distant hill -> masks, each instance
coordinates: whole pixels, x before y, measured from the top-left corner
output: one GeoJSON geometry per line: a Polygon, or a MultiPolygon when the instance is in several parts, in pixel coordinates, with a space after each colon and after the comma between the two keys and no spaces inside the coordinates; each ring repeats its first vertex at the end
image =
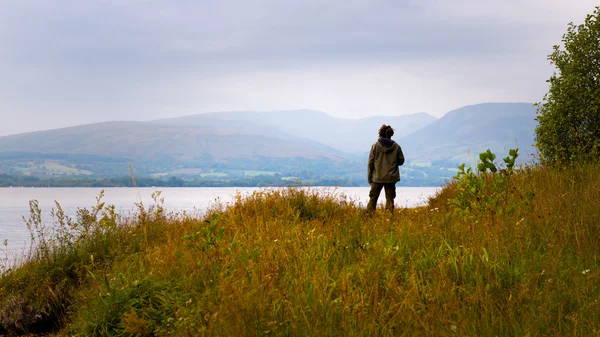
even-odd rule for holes
{"type": "Polygon", "coordinates": [[[394,127],[397,138],[407,135],[436,121],[438,119],[425,113],[395,116],[380,116],[358,119],[335,118],[319,111],[311,110],[290,110],[288,111],[266,112],[238,111],[230,112],[209,113],[152,121],[156,123],[170,125],[178,125],[225,128],[242,132],[254,133],[289,139],[303,138],[312,140],[347,153],[361,154],[369,151],[371,145],[377,138],[377,131],[382,124],[389,124],[394,127]]]}
{"type": "Polygon", "coordinates": [[[276,112],[234,112],[210,113],[146,122],[107,122],[0,137],[0,174],[46,177],[70,176],[105,177],[123,176],[129,174],[127,164],[131,161],[136,173],[158,179],[180,177],[227,184],[237,181],[267,181],[264,177],[270,177],[268,181],[293,181],[298,178],[308,181],[366,185],[366,158],[371,145],[376,141],[378,128],[384,123],[392,125],[396,131],[394,138],[403,148],[408,163],[401,169],[404,186],[440,185],[452,177],[457,165],[463,162],[473,163],[467,152],[475,155],[489,148],[501,159],[509,148],[514,148],[516,139],[521,150],[521,158],[527,162],[527,153],[534,153],[535,108],[530,103],[487,103],[464,107],[450,112],[439,119],[424,113],[391,117],[374,117],[359,119],[335,118],[315,110],[295,110],[276,112]]]}
{"type": "Polygon", "coordinates": [[[453,163],[472,162],[467,153],[471,152],[475,156],[489,148],[498,155],[498,160],[511,148],[519,147],[521,158],[526,161],[526,154],[535,153],[534,142],[536,108],[531,103],[486,103],[463,107],[449,112],[437,121],[413,133],[398,140],[410,162],[418,164],[425,164],[437,161],[445,161],[453,163]]]}
{"type": "Polygon", "coordinates": [[[309,179],[323,181],[356,172],[363,166],[358,160],[343,156],[339,150],[312,140],[286,136],[271,132],[261,134],[209,126],[172,125],[133,121],[129,122],[107,122],[0,137],[0,174],[27,175],[42,177],[70,176],[109,177],[129,175],[127,162],[131,162],[137,174],[160,177],[187,176],[210,180],[219,180],[225,184],[262,175],[279,175],[283,179],[294,179],[300,176],[309,179]]]}
{"type": "Polygon", "coordinates": [[[309,143],[303,143],[268,134],[254,134],[210,127],[163,125],[146,122],[106,122],[79,126],[0,137],[0,152],[64,153],[69,154],[82,154],[122,158],[187,160],[209,156],[216,159],[261,156],[287,158],[301,157],[310,158],[339,158],[335,149],[309,143]]]}

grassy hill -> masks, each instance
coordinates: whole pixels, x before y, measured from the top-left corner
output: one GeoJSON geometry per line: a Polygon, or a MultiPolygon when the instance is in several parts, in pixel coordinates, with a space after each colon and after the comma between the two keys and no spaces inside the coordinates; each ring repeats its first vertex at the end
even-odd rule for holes
{"type": "Polygon", "coordinates": [[[346,198],[298,189],[259,192],[226,206],[217,206],[204,216],[175,215],[162,208],[160,201],[129,219],[118,218],[107,205],[97,205],[72,224],[61,219],[54,233],[47,232],[37,220],[35,204],[29,224],[38,246],[18,268],[5,270],[0,277],[0,330],[7,332],[53,332],[59,335],[146,336],[250,335],[321,336],[379,335],[474,336],[545,336],[590,335],[600,330],[600,258],[597,252],[600,244],[600,183],[598,163],[560,170],[537,167],[522,169],[507,178],[501,190],[483,182],[504,176],[481,176],[479,182],[488,187],[472,191],[457,183],[446,186],[426,207],[396,210],[395,216],[379,210],[370,217],[346,198]]]}
{"type": "Polygon", "coordinates": [[[146,122],[106,122],[101,123],[0,137],[0,152],[62,153],[71,154],[82,154],[108,157],[153,159],[160,158],[175,160],[189,160],[209,156],[217,159],[262,156],[285,158],[303,157],[307,158],[336,157],[334,148],[326,149],[322,146],[318,149],[305,143],[268,135],[209,127],[162,125],[146,122]]]}
{"type": "Polygon", "coordinates": [[[107,122],[66,128],[0,137],[0,174],[27,175],[48,178],[63,176],[119,177],[130,175],[127,162],[131,162],[137,174],[144,176],[154,175],[167,178],[177,175],[208,179],[209,174],[224,181],[244,179],[245,171],[264,171],[268,174],[297,175],[301,172],[310,172],[313,178],[320,179],[329,171],[345,177],[362,166],[354,157],[346,157],[338,150],[311,140],[287,137],[277,134],[261,134],[238,130],[197,126],[165,125],[146,122],[107,122]]]}

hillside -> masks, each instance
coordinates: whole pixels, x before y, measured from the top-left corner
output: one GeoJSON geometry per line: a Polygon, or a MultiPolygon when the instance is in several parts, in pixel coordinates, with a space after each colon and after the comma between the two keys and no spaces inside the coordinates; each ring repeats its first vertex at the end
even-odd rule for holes
{"type": "Polygon", "coordinates": [[[361,154],[368,151],[373,142],[377,139],[377,131],[382,124],[389,124],[395,127],[397,138],[407,135],[436,121],[435,117],[425,113],[395,116],[380,116],[358,119],[336,118],[319,111],[309,110],[291,110],[289,111],[265,112],[239,111],[231,112],[208,113],[154,121],[152,122],[169,125],[180,125],[225,128],[238,131],[285,137],[287,139],[303,138],[312,140],[351,154],[361,154]]]}
{"type": "Polygon", "coordinates": [[[105,177],[120,177],[130,175],[127,162],[131,162],[137,174],[144,176],[163,177],[186,176],[202,180],[196,183],[203,185],[205,181],[217,181],[213,184],[231,185],[231,181],[252,180],[258,175],[276,176],[293,180],[298,176],[317,181],[346,179],[348,174],[358,171],[359,161],[344,157],[340,151],[312,140],[288,137],[272,133],[251,133],[247,131],[201,126],[166,125],[147,122],[106,122],[66,128],[0,137],[0,174],[36,176],[46,178],[66,176],[105,177]]]}
{"type": "Polygon", "coordinates": [[[107,178],[128,175],[127,161],[133,163],[137,173],[155,178],[184,177],[203,180],[197,184],[210,180],[227,184],[259,175],[274,176],[293,180],[300,177],[306,181],[334,181],[345,184],[365,184],[365,165],[367,154],[381,124],[390,124],[397,130],[394,139],[401,144],[408,162],[402,169],[403,185],[408,186],[436,186],[451,178],[457,165],[463,162],[472,163],[468,151],[475,155],[489,148],[501,158],[509,148],[515,147],[514,138],[518,141],[521,148],[521,160],[527,160],[527,153],[533,153],[532,145],[535,126],[535,107],[526,103],[489,103],[464,107],[450,112],[438,120],[425,113],[391,117],[373,117],[361,119],[347,119],[331,117],[319,111],[307,110],[295,110],[275,112],[232,112],[210,113],[146,122],[106,122],[52,130],[0,137],[0,173],[15,176],[21,174],[42,177],[78,176],[107,178]]]}
{"type": "Polygon", "coordinates": [[[339,158],[334,149],[321,146],[317,148],[308,144],[275,136],[208,127],[162,125],[146,122],[106,122],[66,128],[0,137],[0,152],[62,153],[95,155],[108,157],[154,159],[161,158],[172,160],[182,160],[201,159],[208,156],[215,159],[252,157],[259,156],[286,158],[302,157],[314,159],[323,157],[330,158],[339,158]]]}
{"type": "Polygon", "coordinates": [[[508,149],[516,147],[518,142],[522,160],[527,160],[526,154],[536,153],[533,147],[535,128],[537,124],[535,120],[536,109],[531,103],[486,103],[476,105],[466,106],[448,113],[435,122],[413,133],[398,140],[402,147],[409,161],[416,164],[429,164],[435,161],[444,161],[454,164],[473,161],[466,152],[471,152],[475,156],[489,148],[500,157],[504,155],[508,149]]]}
{"type": "Polygon", "coordinates": [[[535,167],[512,174],[481,177],[477,182],[504,181],[501,185],[486,184],[472,192],[451,183],[424,207],[396,210],[395,216],[380,210],[369,216],[362,208],[343,197],[301,189],[268,190],[240,197],[227,206],[215,207],[208,214],[197,217],[170,213],[160,202],[126,219],[117,216],[107,204],[81,211],[76,225],[60,217],[52,233],[35,217],[35,206],[28,224],[38,244],[18,268],[0,268],[0,333],[57,333],[61,336],[395,336],[586,336],[600,330],[600,271],[598,254],[600,207],[600,182],[598,162],[554,171],[546,167],[535,167]]]}

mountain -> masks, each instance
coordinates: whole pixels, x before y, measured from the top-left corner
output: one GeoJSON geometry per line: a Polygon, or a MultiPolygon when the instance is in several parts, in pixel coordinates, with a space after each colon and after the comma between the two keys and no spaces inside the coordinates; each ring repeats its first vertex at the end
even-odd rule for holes
{"type": "Polygon", "coordinates": [[[475,156],[489,148],[496,154],[498,159],[502,158],[510,148],[520,147],[520,158],[525,158],[527,154],[535,153],[534,143],[536,109],[531,103],[486,103],[463,107],[449,112],[437,121],[407,136],[398,139],[408,160],[414,164],[421,165],[428,165],[435,161],[445,161],[453,164],[466,162],[471,164],[472,160],[469,156],[468,152],[475,156]]]}
{"type": "Polygon", "coordinates": [[[374,117],[359,119],[335,118],[315,110],[294,110],[278,112],[235,112],[209,113],[145,122],[109,122],[0,137],[0,173],[46,177],[66,175],[110,177],[128,175],[127,163],[131,162],[137,174],[158,177],[186,176],[192,178],[228,182],[267,176],[283,179],[301,178],[312,181],[341,181],[345,184],[366,184],[365,175],[367,155],[371,145],[377,138],[377,131],[382,124],[390,124],[397,130],[394,138],[402,146],[407,162],[401,169],[404,186],[436,186],[450,179],[458,164],[475,162],[468,152],[475,156],[489,148],[501,159],[517,140],[525,163],[529,152],[534,154],[535,108],[529,103],[488,103],[468,106],[449,112],[439,119],[423,113],[391,117],[374,117]]]}
{"type": "Polygon", "coordinates": [[[152,159],[159,157],[174,160],[187,160],[209,156],[216,159],[261,156],[289,158],[302,157],[313,159],[320,158],[341,158],[335,154],[336,149],[317,146],[268,135],[262,135],[208,127],[161,125],[148,122],[106,122],[100,123],[0,137],[0,152],[61,153],[94,155],[108,157],[152,159]]]}
{"type": "Polygon", "coordinates": [[[79,126],[0,137],[0,173],[49,177],[70,175],[79,176],[109,177],[129,175],[128,162],[134,167],[136,174],[144,176],[190,176],[227,181],[251,178],[258,175],[299,176],[299,172],[320,180],[329,179],[358,170],[359,162],[339,155],[340,151],[311,140],[292,139],[270,134],[260,134],[210,127],[164,125],[147,122],[106,122],[79,126]]]}
{"type": "Polygon", "coordinates": [[[309,139],[347,153],[362,154],[369,151],[371,145],[377,138],[377,131],[382,124],[389,124],[394,127],[397,138],[407,135],[436,121],[435,117],[425,113],[396,116],[381,116],[358,119],[335,118],[319,111],[311,110],[291,110],[287,111],[265,112],[240,111],[209,113],[152,121],[155,123],[167,125],[179,125],[209,127],[224,128],[241,132],[247,132],[282,137],[286,139],[309,139]]]}

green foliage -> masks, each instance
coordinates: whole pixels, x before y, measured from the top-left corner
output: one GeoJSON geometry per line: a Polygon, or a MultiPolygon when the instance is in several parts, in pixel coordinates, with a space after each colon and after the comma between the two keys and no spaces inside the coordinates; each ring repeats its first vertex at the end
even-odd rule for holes
{"type": "Polygon", "coordinates": [[[510,149],[508,156],[503,159],[505,167],[497,166],[495,154],[489,149],[479,155],[480,162],[477,166],[478,172],[473,172],[471,168],[465,169],[464,163],[458,167],[458,171],[454,178],[456,182],[456,197],[448,201],[452,207],[454,214],[470,220],[488,216],[494,221],[498,216],[509,215],[518,210],[526,210],[529,206],[533,195],[518,189],[511,181],[518,155],[518,149],[510,149]]]}
{"type": "Polygon", "coordinates": [[[548,81],[550,85],[549,91],[544,97],[544,101],[538,104],[537,119],[539,124],[536,130],[536,139],[541,158],[544,163],[556,165],[567,165],[574,162],[596,160],[600,154],[600,6],[593,13],[587,16],[584,23],[578,26],[570,23],[567,30],[562,39],[564,50],[558,45],[554,45],[554,51],[547,57],[556,67],[559,73],[554,73],[548,81]]]}
{"type": "Polygon", "coordinates": [[[169,284],[163,280],[147,277],[143,279],[136,279],[138,275],[129,273],[125,274],[121,273],[110,278],[106,275],[98,288],[98,295],[89,306],[84,307],[80,312],[81,321],[69,327],[73,334],[89,336],[155,336],[168,326],[168,318],[174,316],[175,301],[179,296],[176,289],[171,289],[169,284]]]}
{"type": "MultiPolygon", "coordinates": [[[[50,224],[43,220],[39,203],[35,200],[30,201],[30,214],[28,218],[24,218],[25,224],[29,230],[31,239],[31,247],[21,266],[3,271],[0,275],[0,330],[5,329],[18,332],[50,331],[56,328],[69,312],[69,308],[76,302],[74,290],[83,285],[92,271],[105,268],[111,264],[119,253],[127,251],[126,247],[136,242],[132,231],[122,228],[128,224],[121,220],[120,215],[116,213],[114,205],[107,205],[102,201],[105,191],[101,191],[96,200],[96,204],[89,208],[79,208],[76,212],[76,219],[68,218],[58,201],[50,213],[54,221],[50,224]]],[[[155,220],[152,212],[147,217],[149,221],[155,220]]]]}
{"type": "Polygon", "coordinates": [[[212,214],[210,220],[206,220],[200,224],[205,225],[194,233],[189,235],[184,235],[183,238],[188,241],[188,247],[196,248],[202,250],[208,249],[212,246],[216,245],[218,241],[222,239],[224,235],[224,228],[219,226],[218,222],[218,218],[216,214],[212,214]]]}
{"type": "MultiPolygon", "coordinates": [[[[477,167],[480,173],[484,173],[488,170],[492,173],[497,173],[498,169],[494,161],[496,159],[496,155],[489,149],[479,155],[480,162],[477,167]]],[[[518,149],[510,149],[507,158],[506,156],[503,160],[506,167],[506,172],[502,172],[506,175],[512,174],[518,154],[518,149]]]]}
{"type": "MultiPolygon", "coordinates": [[[[479,172],[485,173],[488,169],[493,173],[497,173],[497,169],[494,163],[495,158],[496,160],[496,155],[492,153],[490,149],[489,149],[485,152],[484,152],[479,155],[480,161],[480,162],[477,167],[479,172]]],[[[459,169],[459,172],[464,170],[459,169]]]]}

